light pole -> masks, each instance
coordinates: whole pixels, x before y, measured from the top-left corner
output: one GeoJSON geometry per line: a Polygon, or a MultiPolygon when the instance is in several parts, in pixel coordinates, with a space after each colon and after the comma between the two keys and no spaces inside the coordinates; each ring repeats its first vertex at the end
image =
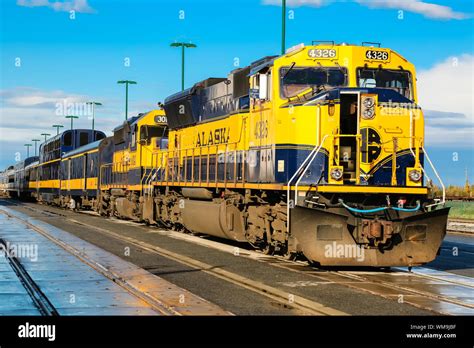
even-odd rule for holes
{"type": "Polygon", "coordinates": [[[129,80],[121,80],[116,82],[119,84],[125,84],[126,86],[126,90],[125,107],[125,122],[128,118],[128,85],[131,84],[137,84],[137,82],[129,80]]]}
{"type": "Polygon", "coordinates": [[[95,115],[95,107],[96,105],[101,106],[102,104],[103,103],[93,101],[85,103],[88,104],[92,105],[92,131],[94,131],[95,115]]]}
{"type": "Polygon", "coordinates": [[[286,27],[285,29],[286,23],[286,0],[282,0],[282,31],[281,36],[282,34],[281,41],[281,54],[284,55],[285,53],[285,33],[286,27]]]}
{"type": "Polygon", "coordinates": [[[31,142],[32,140],[35,144],[35,156],[37,156],[37,143],[41,141],[40,139],[32,139],[31,142]]]}
{"type": "Polygon", "coordinates": [[[172,47],[181,47],[182,55],[182,73],[181,84],[182,92],[184,89],[184,81],[185,61],[185,48],[195,48],[198,46],[192,43],[178,42],[176,42],[169,45],[172,47]]]}
{"type": "Polygon", "coordinates": [[[56,124],[51,126],[54,128],[55,127],[57,131],[57,135],[59,135],[59,129],[65,127],[62,125],[58,125],[56,124]]]}
{"type": "Polygon", "coordinates": [[[44,141],[46,142],[48,136],[52,135],[48,133],[43,133],[40,135],[44,136],[45,140],[44,141]]]}
{"type": "Polygon", "coordinates": [[[79,118],[78,116],[68,115],[69,116],[65,116],[65,118],[69,118],[71,121],[71,130],[73,130],[73,121],[74,119],[78,119],[79,118]]]}
{"type": "Polygon", "coordinates": [[[24,144],[25,148],[26,146],[27,152],[27,157],[26,158],[30,157],[29,156],[29,147],[33,146],[31,145],[33,144],[24,144]]]}

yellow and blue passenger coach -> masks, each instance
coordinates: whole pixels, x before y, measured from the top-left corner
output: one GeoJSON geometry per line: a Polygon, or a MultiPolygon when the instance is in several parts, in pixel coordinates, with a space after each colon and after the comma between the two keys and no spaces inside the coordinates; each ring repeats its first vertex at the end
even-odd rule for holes
{"type": "MultiPolygon", "coordinates": [[[[65,206],[71,203],[70,207],[75,207],[75,203],[71,201],[71,194],[79,193],[70,190],[85,190],[85,187],[81,186],[75,179],[83,178],[88,173],[84,172],[84,167],[79,168],[80,160],[71,158],[75,153],[74,151],[101,139],[105,138],[105,134],[100,131],[96,131],[85,129],[66,130],[42,143],[39,149],[39,158],[36,164],[28,168],[29,176],[29,190],[31,195],[41,202],[61,205],[65,206]]],[[[84,191],[85,199],[88,192],[84,191]]]]}

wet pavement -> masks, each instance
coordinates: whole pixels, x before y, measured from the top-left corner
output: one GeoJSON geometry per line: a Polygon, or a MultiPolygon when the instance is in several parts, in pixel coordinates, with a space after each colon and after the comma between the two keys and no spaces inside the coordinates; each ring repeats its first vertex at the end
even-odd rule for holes
{"type": "MultiPolygon", "coordinates": [[[[148,315],[171,314],[196,314],[201,315],[229,313],[214,305],[120,258],[62,230],[18,212],[0,206],[0,236],[9,246],[10,254],[16,256],[20,263],[60,315],[148,315]]],[[[5,256],[0,258],[0,315],[38,315],[39,313],[5,256]]]]}
{"type": "MultiPolygon", "coordinates": [[[[17,249],[16,255],[27,272],[61,315],[88,315],[93,314],[116,315],[154,315],[158,314],[146,304],[131,295],[119,286],[82,262],[77,258],[16,219],[8,216],[0,211],[0,238],[7,242],[13,252],[13,248],[17,249]]],[[[36,307],[15,273],[9,264],[7,258],[3,255],[0,268],[0,315],[39,315],[40,313],[36,307]]]]}
{"type": "Polygon", "coordinates": [[[473,243],[469,237],[449,234],[444,242],[441,254],[437,260],[423,267],[416,267],[411,274],[405,269],[392,269],[388,271],[373,270],[343,270],[337,271],[319,270],[302,263],[297,263],[269,256],[246,249],[241,245],[225,243],[211,238],[194,236],[177,232],[161,230],[157,228],[122,220],[102,218],[92,213],[80,214],[52,207],[35,204],[23,204],[9,208],[29,214],[36,219],[61,228],[78,237],[110,252],[130,262],[235,314],[263,314],[298,315],[302,313],[291,307],[291,301],[286,305],[244,285],[254,283],[277,289],[291,298],[314,301],[331,309],[353,315],[394,315],[473,314],[473,287],[471,273],[473,260],[469,253],[473,243]],[[219,275],[224,271],[242,279],[245,284],[223,280],[219,275]],[[199,266],[183,262],[184,258],[195,260],[199,266]],[[129,248],[130,254],[126,257],[123,252],[124,248],[129,248]],[[457,248],[457,253],[452,253],[453,247],[457,248]]]}

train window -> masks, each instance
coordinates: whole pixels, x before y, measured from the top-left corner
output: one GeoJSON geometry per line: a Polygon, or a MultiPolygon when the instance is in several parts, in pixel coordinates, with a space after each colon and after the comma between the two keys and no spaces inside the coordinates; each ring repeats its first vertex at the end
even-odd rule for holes
{"type": "Polygon", "coordinates": [[[159,138],[168,137],[168,128],[165,126],[150,126],[144,125],[140,127],[140,143],[144,144],[149,145],[152,138],[159,138]]]}
{"type": "Polygon", "coordinates": [[[280,78],[281,84],[280,89],[282,98],[291,98],[307,90],[308,92],[315,94],[321,90],[336,87],[347,86],[347,69],[340,67],[329,68],[317,67],[285,67],[280,69],[280,78]]]}
{"type": "Polygon", "coordinates": [[[137,138],[137,134],[138,126],[135,124],[132,129],[131,138],[131,148],[135,149],[136,148],[137,138]]]}
{"type": "Polygon", "coordinates": [[[411,92],[411,75],[409,71],[399,70],[361,68],[360,68],[357,71],[358,86],[363,87],[368,87],[389,88],[395,90],[400,94],[411,100],[413,100],[411,92]]]}
{"type": "Polygon", "coordinates": [[[168,147],[168,138],[156,138],[155,146],[161,149],[167,149],[168,147]]]}
{"type": "Polygon", "coordinates": [[[82,132],[80,133],[79,146],[82,146],[88,144],[89,140],[89,134],[86,132],[82,132]]]}
{"type": "Polygon", "coordinates": [[[158,137],[167,137],[168,135],[168,129],[165,125],[165,127],[159,126],[148,126],[148,136],[149,138],[158,137]]]}
{"type": "Polygon", "coordinates": [[[72,132],[69,131],[64,134],[64,146],[68,147],[72,146],[72,132]]]}

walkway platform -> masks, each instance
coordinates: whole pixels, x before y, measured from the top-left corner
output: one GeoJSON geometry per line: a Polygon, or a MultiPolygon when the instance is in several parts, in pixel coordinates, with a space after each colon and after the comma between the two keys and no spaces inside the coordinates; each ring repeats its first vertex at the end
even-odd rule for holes
{"type": "Polygon", "coordinates": [[[0,315],[41,315],[30,294],[14,269],[4,249],[6,245],[10,256],[14,256],[55,309],[59,315],[230,315],[227,311],[175,285],[140,268],[69,233],[6,207],[0,205],[0,238],[3,242],[0,254],[0,315]]]}

